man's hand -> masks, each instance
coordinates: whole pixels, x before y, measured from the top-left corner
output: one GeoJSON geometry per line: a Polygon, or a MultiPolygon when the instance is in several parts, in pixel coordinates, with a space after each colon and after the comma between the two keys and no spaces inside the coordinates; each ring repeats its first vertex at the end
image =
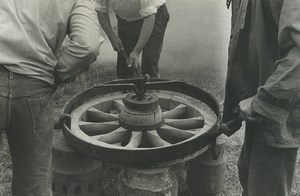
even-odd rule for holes
{"type": "Polygon", "coordinates": [[[76,78],[76,76],[69,76],[69,75],[65,73],[61,73],[59,72],[55,69],[53,76],[54,78],[54,85],[52,86],[52,90],[53,92],[57,90],[58,87],[64,83],[74,82],[76,78]]]}
{"type": "Polygon", "coordinates": [[[110,40],[112,45],[113,49],[118,52],[125,49],[124,48],[124,47],[121,40],[118,36],[112,36],[114,37],[110,40]]]}
{"type": "Polygon", "coordinates": [[[128,66],[135,70],[137,73],[141,73],[141,67],[139,62],[140,52],[134,50],[134,52],[133,50],[130,54],[128,65],[128,66]]]}
{"type": "Polygon", "coordinates": [[[252,108],[251,103],[252,105],[252,101],[254,97],[254,96],[241,101],[239,104],[240,114],[245,121],[248,122],[252,122],[257,120],[258,119],[258,115],[257,114],[252,108]]]}

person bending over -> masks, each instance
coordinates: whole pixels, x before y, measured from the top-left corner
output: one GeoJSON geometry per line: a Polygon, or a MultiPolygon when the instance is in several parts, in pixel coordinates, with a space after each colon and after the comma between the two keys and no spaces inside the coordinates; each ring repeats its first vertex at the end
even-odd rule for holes
{"type": "Polygon", "coordinates": [[[114,50],[118,52],[117,63],[117,76],[119,79],[130,78],[134,77],[134,70],[128,64],[141,71],[143,75],[147,74],[151,77],[155,78],[159,77],[158,68],[158,63],[162,49],[164,36],[168,21],[169,21],[169,14],[166,5],[166,0],[130,0],[132,1],[124,0],[95,0],[99,21],[103,29],[107,35],[111,43],[114,50]],[[115,12],[117,19],[117,26],[118,34],[117,36],[113,30],[108,12],[110,7],[115,12]],[[141,68],[139,63],[141,53],[142,53],[141,68]],[[129,61],[125,59],[129,57],[129,61]]]}

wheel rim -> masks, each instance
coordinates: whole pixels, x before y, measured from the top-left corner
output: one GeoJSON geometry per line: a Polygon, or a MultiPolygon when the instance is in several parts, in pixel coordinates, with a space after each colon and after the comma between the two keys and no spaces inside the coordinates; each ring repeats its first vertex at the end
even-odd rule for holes
{"type": "MultiPolygon", "coordinates": [[[[76,149],[92,157],[100,160],[129,165],[149,165],[174,159],[181,158],[202,148],[211,142],[216,135],[220,119],[217,102],[210,96],[203,101],[192,96],[185,92],[182,93],[180,89],[188,90],[180,87],[174,91],[172,86],[167,87],[168,91],[162,86],[160,86],[161,90],[155,93],[159,100],[159,104],[162,109],[165,118],[165,122],[160,127],[155,130],[139,131],[132,131],[121,126],[118,121],[119,114],[124,106],[122,100],[128,94],[123,94],[117,90],[102,88],[93,88],[74,97],[64,108],[64,112],[70,114],[72,120],[70,130],[65,125],[64,132],[70,144],[76,149]]],[[[184,83],[182,87],[191,87],[196,89],[203,94],[202,90],[184,83]]]]}

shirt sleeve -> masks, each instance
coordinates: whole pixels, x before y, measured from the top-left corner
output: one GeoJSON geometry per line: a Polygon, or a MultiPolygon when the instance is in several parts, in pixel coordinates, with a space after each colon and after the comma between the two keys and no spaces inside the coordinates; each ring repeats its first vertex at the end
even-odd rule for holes
{"type": "Polygon", "coordinates": [[[270,118],[279,122],[285,121],[287,119],[290,112],[300,107],[300,35],[300,0],[285,0],[282,7],[279,23],[278,39],[282,55],[282,58],[276,62],[275,70],[264,85],[260,87],[257,95],[254,99],[252,104],[254,110],[265,117],[270,118]]]}
{"type": "Polygon", "coordinates": [[[281,47],[286,48],[296,45],[298,47],[300,47],[300,0],[285,0],[282,8],[281,13],[279,27],[279,43],[281,47]]]}
{"type": "Polygon", "coordinates": [[[142,17],[147,17],[156,13],[157,12],[156,3],[155,5],[155,0],[141,0],[141,8],[140,13],[142,17]]]}
{"type": "Polygon", "coordinates": [[[108,13],[109,8],[108,4],[108,0],[94,0],[95,6],[96,11],[99,12],[104,13],[108,13]]]}
{"type": "Polygon", "coordinates": [[[88,69],[91,63],[95,61],[99,52],[99,48],[102,42],[103,42],[103,38],[100,36],[99,25],[93,2],[89,0],[78,0],[73,9],[70,16],[69,23],[69,40],[66,44],[64,48],[58,56],[58,64],[55,69],[56,69],[57,77],[63,81],[67,80],[88,69]]]}

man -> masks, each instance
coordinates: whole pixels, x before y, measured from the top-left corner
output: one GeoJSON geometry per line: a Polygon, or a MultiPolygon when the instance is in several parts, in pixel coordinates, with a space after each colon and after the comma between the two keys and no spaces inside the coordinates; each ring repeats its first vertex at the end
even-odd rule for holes
{"type": "Polygon", "coordinates": [[[99,21],[110,41],[114,50],[118,52],[117,65],[117,76],[119,79],[130,78],[134,77],[134,70],[126,64],[132,65],[140,72],[139,60],[141,52],[142,54],[142,58],[141,67],[143,76],[148,73],[150,77],[159,78],[158,67],[158,63],[162,47],[165,32],[169,18],[168,10],[165,4],[167,0],[135,0],[131,1],[125,0],[95,0],[96,4],[96,10],[98,13],[99,21]],[[116,14],[118,23],[118,37],[113,30],[108,13],[108,11],[110,6],[116,14]],[[130,61],[126,61],[127,55],[130,61]]]}
{"type": "Polygon", "coordinates": [[[229,61],[226,86],[226,92],[224,108],[224,122],[234,118],[234,108],[239,107],[241,116],[246,120],[246,126],[245,139],[238,163],[240,181],[243,188],[243,196],[289,196],[291,189],[294,175],[297,153],[300,142],[300,30],[300,0],[234,0],[232,7],[232,31],[229,49],[229,61]]]}
{"type": "Polygon", "coordinates": [[[12,192],[14,196],[51,196],[51,151],[53,127],[53,110],[51,100],[51,94],[53,83],[59,84],[66,81],[71,81],[79,73],[88,69],[89,65],[96,59],[102,39],[99,34],[99,26],[93,2],[89,0],[71,0],[67,1],[45,0],[0,0],[0,107],[0,130],[6,130],[12,162],[13,171],[12,192]],[[70,39],[62,51],[58,53],[67,33],[70,39]]]}

